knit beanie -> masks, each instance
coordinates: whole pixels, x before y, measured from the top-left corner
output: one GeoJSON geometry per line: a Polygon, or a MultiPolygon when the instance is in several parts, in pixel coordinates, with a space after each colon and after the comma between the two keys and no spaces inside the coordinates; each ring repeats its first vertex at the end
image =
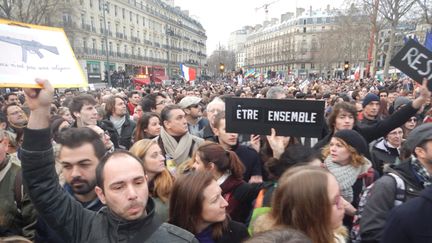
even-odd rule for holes
{"type": "Polygon", "coordinates": [[[369,103],[373,101],[378,101],[379,103],[380,99],[377,95],[372,93],[369,93],[364,97],[363,102],[362,104],[363,108],[369,104],[369,103]]]}
{"type": "Polygon", "coordinates": [[[402,107],[404,105],[406,105],[410,103],[411,102],[410,99],[406,98],[407,97],[399,96],[401,97],[397,97],[394,102],[394,109],[395,111],[402,107]]]}
{"type": "Polygon", "coordinates": [[[338,138],[342,140],[349,145],[355,149],[356,149],[359,154],[366,156],[368,155],[368,146],[366,140],[357,131],[353,130],[347,130],[341,130],[337,132],[333,135],[333,137],[338,138]]]}

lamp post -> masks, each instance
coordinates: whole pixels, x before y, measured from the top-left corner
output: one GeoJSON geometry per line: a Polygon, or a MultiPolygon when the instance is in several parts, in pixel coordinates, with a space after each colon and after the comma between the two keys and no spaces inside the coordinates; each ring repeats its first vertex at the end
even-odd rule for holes
{"type": "Polygon", "coordinates": [[[169,28],[168,24],[166,24],[166,35],[167,51],[167,74],[169,79],[171,77],[170,66],[170,52],[171,46],[169,42],[169,36],[171,36],[173,35],[173,31],[170,29],[169,28]]]}
{"type": "Polygon", "coordinates": [[[111,79],[110,74],[110,68],[109,57],[108,40],[108,32],[106,20],[106,12],[108,8],[108,5],[106,1],[104,1],[103,6],[103,12],[104,24],[105,34],[104,32],[105,38],[106,55],[107,69],[107,74],[108,86],[111,87],[112,87],[111,79]]]}

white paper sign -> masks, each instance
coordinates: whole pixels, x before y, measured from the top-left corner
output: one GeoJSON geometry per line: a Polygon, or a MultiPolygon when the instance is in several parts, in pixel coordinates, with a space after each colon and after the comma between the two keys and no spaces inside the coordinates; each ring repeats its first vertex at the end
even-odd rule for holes
{"type": "Polygon", "coordinates": [[[53,86],[57,88],[84,87],[88,86],[87,81],[81,68],[77,61],[63,29],[43,26],[32,25],[0,19],[0,48],[1,52],[0,59],[0,87],[39,87],[35,82],[36,78],[49,80],[53,86]]]}

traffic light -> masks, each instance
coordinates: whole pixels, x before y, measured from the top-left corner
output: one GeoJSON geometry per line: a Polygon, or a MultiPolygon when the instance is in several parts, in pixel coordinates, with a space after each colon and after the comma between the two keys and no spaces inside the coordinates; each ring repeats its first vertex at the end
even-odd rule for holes
{"type": "Polygon", "coordinates": [[[347,72],[349,69],[349,61],[345,61],[344,67],[344,71],[347,72]]]}
{"type": "Polygon", "coordinates": [[[223,73],[225,68],[223,63],[220,63],[219,68],[220,72],[222,72],[223,73]]]}

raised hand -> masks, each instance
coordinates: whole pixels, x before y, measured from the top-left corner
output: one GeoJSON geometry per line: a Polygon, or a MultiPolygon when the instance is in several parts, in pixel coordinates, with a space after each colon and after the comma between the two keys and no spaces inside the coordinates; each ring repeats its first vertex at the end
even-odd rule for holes
{"type": "Polygon", "coordinates": [[[285,149],[288,144],[290,140],[290,137],[280,136],[276,136],[276,132],[274,128],[271,128],[271,134],[270,136],[266,136],[270,146],[272,148],[273,152],[273,157],[279,159],[282,154],[285,150],[285,149]]]}
{"type": "Polygon", "coordinates": [[[40,108],[48,108],[50,107],[53,100],[53,97],[54,89],[48,80],[36,79],[36,83],[40,85],[41,87],[40,89],[34,88],[28,88],[24,89],[25,99],[26,97],[26,102],[31,111],[33,111],[40,108]]]}

